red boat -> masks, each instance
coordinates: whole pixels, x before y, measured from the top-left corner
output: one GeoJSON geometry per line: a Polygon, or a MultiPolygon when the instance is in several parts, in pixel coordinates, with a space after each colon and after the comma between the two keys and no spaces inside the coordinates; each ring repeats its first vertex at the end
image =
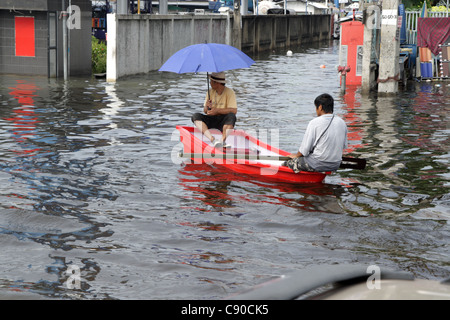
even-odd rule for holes
{"type": "MultiPolygon", "coordinates": [[[[219,149],[215,148],[209,140],[196,127],[178,126],[176,127],[180,134],[180,139],[183,144],[183,152],[179,155],[190,160],[194,163],[200,164],[203,163],[221,165],[237,172],[252,175],[258,175],[264,178],[281,181],[295,183],[321,183],[330,172],[304,172],[294,173],[290,168],[281,165],[290,153],[280,149],[271,146],[250,135],[243,130],[233,130],[227,138],[226,142],[232,146],[229,148],[219,149]]],[[[221,139],[222,134],[219,130],[211,129],[210,132],[216,139],[221,139]]]]}

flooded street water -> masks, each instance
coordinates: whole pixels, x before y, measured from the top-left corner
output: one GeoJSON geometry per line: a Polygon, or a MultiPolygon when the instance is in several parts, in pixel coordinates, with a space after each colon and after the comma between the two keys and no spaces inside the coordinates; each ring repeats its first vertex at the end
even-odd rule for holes
{"type": "Polygon", "coordinates": [[[155,72],[121,79],[114,84],[95,79],[75,78],[66,81],[35,77],[0,76],[0,275],[0,297],[19,293],[36,297],[80,299],[221,299],[268,279],[309,266],[328,264],[366,264],[410,272],[416,277],[439,280],[450,276],[449,227],[449,138],[450,82],[408,82],[407,88],[394,97],[361,96],[357,88],[349,88],[344,96],[339,94],[338,61],[338,42],[328,42],[295,49],[292,58],[281,51],[253,58],[257,61],[251,68],[227,72],[228,85],[236,91],[239,106],[237,128],[247,130],[279,130],[279,148],[292,152],[297,150],[309,121],[315,116],[314,98],[325,91],[335,97],[335,113],[345,119],[349,129],[349,155],[367,159],[368,167],[364,170],[341,170],[326,178],[323,184],[293,186],[240,175],[219,167],[173,163],[172,154],[181,146],[175,125],[191,125],[190,114],[200,111],[207,85],[205,74],[176,74],[155,72]],[[73,273],[79,269],[79,287],[69,288],[66,282],[73,273]]]}

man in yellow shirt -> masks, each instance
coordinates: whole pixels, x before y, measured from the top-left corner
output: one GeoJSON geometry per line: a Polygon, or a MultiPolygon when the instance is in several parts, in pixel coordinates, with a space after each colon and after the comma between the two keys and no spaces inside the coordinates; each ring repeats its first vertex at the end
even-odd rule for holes
{"type": "Polygon", "coordinates": [[[224,147],[222,148],[230,147],[225,142],[227,135],[227,131],[233,129],[236,121],[237,106],[235,93],[232,89],[225,86],[225,72],[220,72],[218,73],[213,73],[209,76],[211,88],[206,96],[204,104],[204,114],[200,113],[195,113],[191,119],[196,126],[214,145],[217,148],[224,147]],[[210,128],[215,128],[222,131],[222,136],[221,141],[218,141],[209,131],[210,128]]]}

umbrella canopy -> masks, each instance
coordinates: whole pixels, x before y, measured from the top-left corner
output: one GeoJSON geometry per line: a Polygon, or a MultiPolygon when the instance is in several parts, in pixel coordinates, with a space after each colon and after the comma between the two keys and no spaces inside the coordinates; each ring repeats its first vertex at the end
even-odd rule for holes
{"type": "Polygon", "coordinates": [[[167,60],[159,70],[160,71],[166,71],[178,73],[201,72],[218,72],[235,69],[250,67],[254,62],[253,60],[241,51],[234,47],[225,44],[209,43],[202,43],[189,46],[178,51],[167,60]]]}

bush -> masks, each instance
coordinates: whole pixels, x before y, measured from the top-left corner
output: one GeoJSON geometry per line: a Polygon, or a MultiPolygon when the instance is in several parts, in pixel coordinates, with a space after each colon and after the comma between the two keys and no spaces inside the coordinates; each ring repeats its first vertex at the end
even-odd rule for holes
{"type": "Polygon", "coordinates": [[[104,42],[99,40],[93,36],[92,37],[92,72],[93,74],[102,73],[106,73],[106,51],[107,53],[106,45],[104,42]]]}

